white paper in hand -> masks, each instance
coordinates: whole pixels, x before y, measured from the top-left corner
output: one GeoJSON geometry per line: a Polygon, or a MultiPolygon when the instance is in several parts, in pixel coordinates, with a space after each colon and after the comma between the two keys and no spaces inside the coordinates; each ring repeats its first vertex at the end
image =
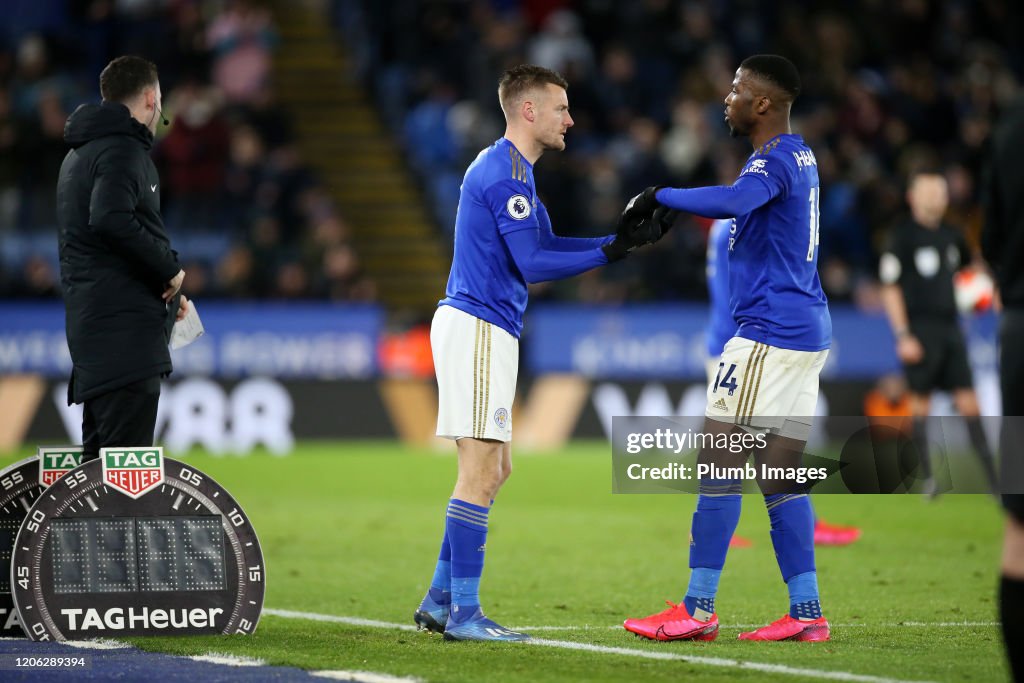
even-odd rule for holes
{"type": "Polygon", "coordinates": [[[191,343],[204,334],[204,328],[198,315],[194,300],[189,302],[187,313],[183,319],[175,322],[172,329],[170,340],[170,348],[173,350],[183,347],[191,343]]]}

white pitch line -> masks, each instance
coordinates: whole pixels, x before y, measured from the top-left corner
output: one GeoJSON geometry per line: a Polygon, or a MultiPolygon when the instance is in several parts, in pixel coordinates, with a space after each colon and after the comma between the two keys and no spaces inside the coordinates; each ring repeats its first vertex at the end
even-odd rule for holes
{"type": "MultiPolygon", "coordinates": [[[[913,627],[933,627],[946,628],[955,627],[959,628],[972,627],[999,627],[1002,623],[993,621],[981,622],[924,622],[913,621],[909,622],[898,622],[883,624],[859,623],[830,623],[831,628],[890,628],[913,627]]],[[[524,626],[514,625],[507,627],[512,630],[545,632],[564,631],[613,630],[624,628],[621,624],[616,625],[602,626],[585,624],[577,626],[536,626],[530,625],[524,626]]],[[[754,624],[733,623],[719,627],[724,631],[751,628],[759,628],[765,624],[754,624]]]]}
{"type": "Polygon", "coordinates": [[[314,671],[310,672],[311,676],[329,679],[347,681],[355,681],[359,683],[421,683],[422,679],[411,677],[398,677],[374,672],[358,671],[332,670],[325,670],[323,671],[314,671]]]}
{"type": "Polygon", "coordinates": [[[95,640],[71,640],[63,641],[63,644],[74,647],[84,649],[104,650],[127,649],[132,649],[134,646],[126,642],[109,639],[99,639],[95,640]]]}
{"type": "MultiPolygon", "coordinates": [[[[685,655],[674,653],[555,640],[533,639],[523,644],[537,646],[586,651],[656,660],[681,661],[693,664],[760,671],[767,673],[860,683],[916,683],[911,681],[836,671],[810,669],[697,655],[685,655]]],[[[265,608],[262,613],[279,617],[408,631],[416,630],[414,626],[361,618],[265,608]]]]}
{"type": "Polygon", "coordinates": [[[418,630],[416,626],[407,624],[401,624],[369,619],[304,612],[298,611],[264,608],[261,613],[286,618],[301,619],[326,622],[338,623],[375,628],[397,629],[407,631],[414,631],[418,630]]]}
{"type": "Polygon", "coordinates": [[[575,642],[538,639],[532,639],[528,644],[558,648],[628,656],[659,660],[683,661],[688,663],[759,671],[763,672],[832,680],[851,681],[859,683],[915,683],[917,682],[847,672],[809,669],[773,664],[744,661],[723,658],[685,655],[647,650],[637,650],[629,648],[604,646],[575,642]]]}
{"type": "Polygon", "coordinates": [[[235,667],[250,667],[265,666],[268,664],[263,660],[254,658],[214,652],[209,652],[203,655],[187,656],[188,659],[195,661],[235,667]]]}

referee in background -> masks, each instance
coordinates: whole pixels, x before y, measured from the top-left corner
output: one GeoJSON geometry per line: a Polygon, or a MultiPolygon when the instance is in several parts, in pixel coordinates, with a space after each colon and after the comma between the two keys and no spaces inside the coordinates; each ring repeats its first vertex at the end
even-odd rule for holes
{"type": "Polygon", "coordinates": [[[68,390],[68,403],[83,403],[83,461],[97,458],[101,448],[111,446],[147,446],[153,443],[161,378],[172,371],[168,344],[171,327],[187,313],[188,301],[179,293],[185,274],[165,232],[160,213],[159,177],[150,156],[157,122],[162,119],[161,94],[156,65],[135,56],[122,56],[109,63],[100,75],[101,104],[82,104],[68,117],[63,139],[71,148],[61,166],[57,188],[57,208],[61,278],[66,315],[66,333],[73,364],[68,390]]]}
{"type": "Polygon", "coordinates": [[[965,418],[972,445],[980,460],[993,492],[996,486],[993,458],[983,429],[965,341],[959,323],[953,283],[954,274],[971,259],[963,233],[943,221],[949,203],[947,180],[938,170],[920,169],[910,174],[906,195],[911,217],[895,229],[880,260],[880,275],[883,301],[896,342],[896,351],[904,369],[909,389],[915,444],[919,450],[927,494],[932,497],[938,493],[928,454],[926,435],[926,419],[930,412],[930,397],[934,390],[951,391],[957,412],[965,418]]]}
{"type": "Polygon", "coordinates": [[[999,338],[1000,382],[1004,417],[1000,439],[1002,499],[1007,512],[1002,561],[999,604],[1005,642],[1014,681],[1024,681],[1024,485],[1024,457],[1020,452],[1024,439],[1024,429],[1020,424],[1024,417],[1024,273],[1024,171],[1020,163],[1020,150],[1024,149],[1024,99],[1019,99],[1004,115],[991,138],[989,164],[982,188],[985,211],[985,223],[982,238],[983,254],[995,272],[1002,304],[999,338]]]}

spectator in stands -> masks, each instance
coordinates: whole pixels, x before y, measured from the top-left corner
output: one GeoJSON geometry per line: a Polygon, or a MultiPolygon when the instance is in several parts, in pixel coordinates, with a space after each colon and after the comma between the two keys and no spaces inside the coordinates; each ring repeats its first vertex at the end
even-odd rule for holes
{"type": "Polygon", "coordinates": [[[13,229],[19,205],[19,164],[16,157],[19,140],[19,133],[11,105],[10,90],[0,84],[0,234],[13,229]]]}
{"type": "Polygon", "coordinates": [[[269,10],[246,0],[232,0],[228,10],[218,15],[210,25],[207,36],[208,44],[214,55],[212,69],[213,81],[225,95],[229,102],[247,103],[255,99],[270,79],[271,53],[277,38],[269,10]]]}
{"type": "Polygon", "coordinates": [[[220,97],[216,90],[191,80],[178,87],[168,98],[168,110],[174,113],[174,125],[156,148],[156,160],[165,181],[165,188],[172,199],[167,209],[169,225],[197,230],[220,229],[223,189],[230,144],[230,129],[220,110],[220,97]]]}

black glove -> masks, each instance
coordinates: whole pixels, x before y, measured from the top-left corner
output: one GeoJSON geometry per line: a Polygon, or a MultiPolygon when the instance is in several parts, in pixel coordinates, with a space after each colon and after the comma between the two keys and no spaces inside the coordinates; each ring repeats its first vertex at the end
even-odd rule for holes
{"type": "MultiPolygon", "coordinates": [[[[618,218],[618,223],[615,227],[615,240],[601,248],[610,263],[624,258],[632,251],[644,243],[638,231],[644,220],[642,216],[638,215],[630,216],[626,210],[618,218]]],[[[645,226],[643,231],[648,231],[650,226],[645,226]]]]}
{"type": "Polygon", "coordinates": [[[637,216],[629,217],[625,211],[620,217],[615,240],[602,248],[610,263],[622,259],[636,247],[655,242],[668,230],[678,213],[663,206],[663,210],[656,211],[653,215],[645,217],[637,216]]]}
{"type": "Polygon", "coordinates": [[[655,210],[650,220],[656,224],[660,230],[659,239],[669,232],[672,228],[680,212],[663,205],[659,205],[655,210]]]}
{"type": "Polygon", "coordinates": [[[630,199],[625,208],[622,215],[624,219],[632,219],[649,217],[660,205],[656,198],[656,192],[664,186],[652,186],[647,188],[637,195],[630,199]]]}
{"type": "Polygon", "coordinates": [[[610,263],[620,260],[626,256],[629,252],[637,246],[631,243],[629,239],[618,233],[612,242],[601,247],[609,262],[610,263]]]}

